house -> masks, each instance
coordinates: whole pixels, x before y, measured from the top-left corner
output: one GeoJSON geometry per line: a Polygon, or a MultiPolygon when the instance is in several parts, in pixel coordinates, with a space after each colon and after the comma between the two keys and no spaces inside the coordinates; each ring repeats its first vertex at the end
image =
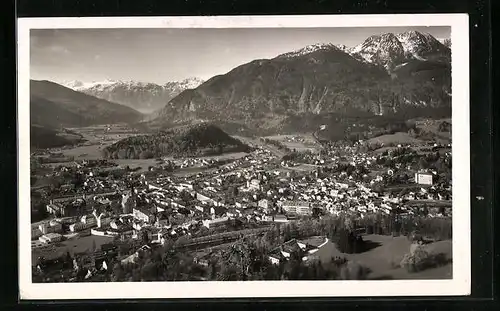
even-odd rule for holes
{"type": "Polygon", "coordinates": [[[228,217],[221,217],[223,218],[219,218],[204,220],[202,220],[202,225],[206,227],[207,228],[211,228],[223,226],[227,224],[230,220],[230,218],[228,217]]]}
{"type": "Polygon", "coordinates": [[[96,225],[97,223],[97,221],[95,217],[92,217],[92,215],[85,215],[80,218],[80,222],[85,224],[92,225],[96,225]]]}
{"type": "Polygon", "coordinates": [[[128,192],[122,194],[122,198],[121,202],[122,212],[124,214],[130,214],[135,206],[135,199],[133,194],[132,191],[128,191],[128,192]]]}
{"type": "Polygon", "coordinates": [[[271,252],[268,256],[268,258],[272,264],[277,265],[282,261],[286,259],[285,258],[283,254],[279,251],[274,251],[276,252],[271,252]]]}
{"type": "Polygon", "coordinates": [[[131,238],[134,232],[133,228],[131,226],[125,225],[123,225],[115,228],[111,228],[107,229],[106,234],[110,236],[117,236],[123,239],[127,238],[131,238]]]}
{"type": "Polygon", "coordinates": [[[62,224],[58,222],[52,221],[50,222],[42,222],[38,227],[41,233],[44,234],[60,232],[62,231],[62,224]]]}
{"type": "Polygon", "coordinates": [[[306,254],[315,249],[315,247],[302,242],[296,240],[295,238],[284,243],[278,247],[274,249],[269,253],[268,257],[272,264],[278,264],[282,261],[290,259],[294,255],[299,256],[301,259],[306,254]]]}
{"type": "Polygon", "coordinates": [[[249,189],[256,190],[260,189],[260,180],[256,179],[252,179],[252,180],[247,182],[247,188],[249,189]]]}
{"type": "Polygon", "coordinates": [[[210,204],[210,203],[216,206],[220,204],[215,200],[205,195],[198,192],[196,194],[196,199],[203,203],[204,204],[210,204]]]}
{"type": "Polygon", "coordinates": [[[96,226],[96,222],[90,223],[79,222],[69,225],[69,228],[71,232],[76,232],[91,228],[95,226],[96,226]]]}
{"type": "Polygon", "coordinates": [[[210,263],[210,259],[212,256],[213,255],[212,252],[205,252],[207,253],[202,253],[198,255],[193,258],[195,263],[204,267],[208,267],[210,263]]]}
{"type": "Polygon", "coordinates": [[[415,174],[415,183],[425,185],[432,185],[433,183],[433,176],[431,173],[425,172],[418,172],[416,173],[415,174]]]}
{"type": "Polygon", "coordinates": [[[310,203],[309,202],[297,201],[284,201],[282,204],[282,209],[288,213],[290,214],[301,215],[310,215],[312,212],[312,207],[310,203]]]}
{"type": "Polygon", "coordinates": [[[140,208],[134,208],[133,211],[133,215],[135,219],[142,221],[146,223],[153,223],[155,220],[155,215],[150,211],[146,209],[140,208]]]}
{"type": "Polygon", "coordinates": [[[57,233],[48,233],[43,235],[39,238],[40,242],[46,243],[48,244],[58,242],[62,240],[62,235],[57,233]]]}
{"type": "Polygon", "coordinates": [[[272,209],[272,202],[267,199],[262,199],[258,201],[258,207],[262,208],[264,211],[265,212],[270,211],[268,210],[272,209]]]}
{"type": "Polygon", "coordinates": [[[63,216],[61,217],[68,216],[73,216],[78,214],[80,210],[81,209],[70,204],[66,205],[64,204],[66,203],[51,203],[46,206],[46,208],[47,212],[54,215],[63,216]]]}

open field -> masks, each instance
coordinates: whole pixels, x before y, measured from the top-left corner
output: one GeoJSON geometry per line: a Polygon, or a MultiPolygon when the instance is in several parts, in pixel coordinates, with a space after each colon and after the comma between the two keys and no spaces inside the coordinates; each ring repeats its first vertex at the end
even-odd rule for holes
{"type": "Polygon", "coordinates": [[[281,157],[286,154],[285,153],[285,152],[280,150],[275,146],[271,144],[267,144],[261,141],[260,138],[254,138],[239,136],[233,136],[233,137],[250,146],[251,147],[260,147],[258,146],[264,147],[276,155],[276,156],[281,157]]]}
{"type": "Polygon", "coordinates": [[[437,142],[443,143],[447,143],[451,142],[451,132],[440,132],[439,129],[440,124],[444,122],[448,122],[448,123],[452,124],[452,120],[449,118],[445,118],[447,119],[429,120],[420,120],[416,121],[416,127],[424,131],[433,133],[436,137],[435,136],[437,142]]]}
{"type": "MultiPolygon", "coordinates": [[[[402,236],[398,237],[375,235],[366,235],[362,238],[374,246],[366,252],[354,254],[343,254],[336,248],[335,244],[330,241],[313,254],[323,262],[329,262],[331,257],[343,257],[356,262],[370,269],[369,279],[445,279],[452,278],[452,266],[451,262],[443,266],[429,269],[415,273],[410,273],[403,268],[399,267],[399,264],[406,253],[409,253],[411,243],[406,237],[402,236]]],[[[448,260],[452,258],[452,240],[445,240],[432,243],[424,246],[427,251],[432,254],[444,254],[448,260]]]]}
{"type": "Polygon", "coordinates": [[[283,171],[292,171],[305,172],[309,172],[313,171],[317,169],[317,166],[310,164],[299,164],[299,165],[292,167],[282,167],[284,166],[280,167],[283,168],[283,171]]]}
{"type": "Polygon", "coordinates": [[[402,132],[396,132],[398,133],[382,135],[377,137],[375,137],[368,140],[367,139],[367,143],[372,144],[380,143],[385,144],[416,144],[423,143],[423,141],[410,136],[408,133],[402,132]]]}
{"type": "Polygon", "coordinates": [[[313,136],[309,134],[301,134],[299,135],[279,135],[269,136],[263,137],[268,139],[278,141],[282,143],[290,149],[294,149],[298,151],[317,151],[320,147],[316,142],[313,136]]]}
{"type": "Polygon", "coordinates": [[[77,128],[69,128],[70,131],[82,136],[82,138],[86,140],[86,142],[78,146],[57,148],[52,151],[58,151],[62,152],[64,156],[71,156],[75,157],[75,160],[89,159],[98,159],[102,158],[101,150],[107,146],[112,144],[119,140],[130,136],[134,136],[140,134],[135,131],[130,129],[125,125],[106,125],[77,128]]]}
{"type": "Polygon", "coordinates": [[[198,159],[213,160],[236,160],[244,157],[249,154],[248,153],[242,152],[236,152],[232,153],[227,153],[219,155],[207,156],[203,156],[197,157],[198,159]]]}
{"type": "Polygon", "coordinates": [[[417,120],[416,123],[416,127],[419,128],[427,130],[427,131],[438,132],[438,128],[441,123],[444,122],[452,123],[452,119],[450,118],[445,118],[443,119],[437,119],[417,120]]]}
{"type": "Polygon", "coordinates": [[[85,160],[83,159],[90,160],[101,159],[102,155],[101,150],[107,146],[111,144],[111,142],[104,144],[98,144],[79,146],[74,147],[61,150],[64,156],[71,156],[75,158],[75,160],[85,160]]]}
{"type": "Polygon", "coordinates": [[[32,262],[34,263],[38,257],[42,256],[48,259],[57,257],[69,251],[70,254],[87,251],[92,249],[93,245],[93,241],[95,241],[96,249],[99,249],[101,245],[112,242],[113,238],[98,236],[91,235],[89,236],[81,237],[69,240],[62,241],[62,242],[50,245],[46,248],[38,249],[32,249],[32,262]]]}
{"type": "MultiPolygon", "coordinates": [[[[59,148],[51,151],[60,152],[65,156],[70,157],[74,157],[75,160],[87,160],[102,159],[102,150],[108,146],[118,141],[127,137],[140,135],[140,134],[129,129],[112,125],[108,131],[106,126],[97,126],[81,128],[73,128],[70,130],[81,135],[87,140],[87,142],[78,146],[59,148]]],[[[148,166],[155,165],[156,163],[155,159],[119,159],[114,161],[123,166],[128,166],[132,168],[140,167],[145,170],[147,170],[148,166]]],[[[198,157],[201,159],[218,159],[222,160],[229,159],[238,159],[243,157],[247,154],[242,152],[235,153],[229,153],[221,155],[198,157]]],[[[174,158],[170,157],[168,159],[172,160],[174,158]]]]}

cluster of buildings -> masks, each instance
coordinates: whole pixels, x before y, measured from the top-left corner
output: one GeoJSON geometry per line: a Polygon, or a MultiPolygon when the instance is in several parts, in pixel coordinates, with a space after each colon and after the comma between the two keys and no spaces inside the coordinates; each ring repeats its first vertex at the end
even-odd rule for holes
{"type": "MultiPolygon", "coordinates": [[[[283,161],[269,150],[259,147],[244,157],[225,163],[214,160],[194,159],[175,159],[177,168],[200,166],[215,167],[212,171],[201,172],[190,176],[179,176],[159,171],[142,174],[127,172],[119,177],[99,174],[99,163],[80,162],[73,170],[83,176],[81,189],[70,194],[51,198],[45,208],[53,219],[32,224],[33,247],[56,243],[79,236],[91,235],[104,236],[124,241],[135,240],[144,240],[145,244],[163,244],[170,239],[176,239],[184,235],[195,236],[204,230],[221,232],[233,230],[235,224],[263,224],[298,221],[302,218],[326,214],[350,214],[361,218],[376,214],[389,214],[395,209],[404,214],[411,214],[415,212],[413,201],[451,201],[451,185],[435,185],[435,171],[413,171],[412,187],[406,186],[407,190],[404,194],[374,189],[373,185],[381,183],[396,172],[376,163],[377,156],[358,152],[356,148],[348,146],[341,148],[342,154],[326,152],[311,154],[301,160],[311,164],[310,170],[299,171],[293,170],[294,161],[283,161]],[[332,174],[324,174],[322,168],[338,164],[351,165],[369,172],[358,175],[343,171],[332,174]]],[[[312,246],[304,242],[291,240],[269,253],[269,259],[276,264],[288,258],[296,251],[306,258],[318,250],[319,246],[312,246]]],[[[142,249],[122,260],[133,263],[141,252],[149,250],[142,249]]],[[[430,216],[440,216],[442,210],[429,209],[430,216]]]]}
{"type": "Polygon", "coordinates": [[[271,263],[277,265],[292,258],[292,255],[302,259],[302,261],[308,261],[308,256],[316,252],[319,248],[318,246],[314,246],[303,241],[292,239],[280,245],[274,249],[269,252],[268,257],[271,263]]]}

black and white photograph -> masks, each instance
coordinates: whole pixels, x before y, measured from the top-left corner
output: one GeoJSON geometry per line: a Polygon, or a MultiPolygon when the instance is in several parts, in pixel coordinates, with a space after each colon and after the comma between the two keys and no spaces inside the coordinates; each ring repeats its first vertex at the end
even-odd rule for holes
{"type": "Polygon", "coordinates": [[[21,297],[43,299],[67,298],[182,297],[335,296],[467,294],[470,290],[468,76],[467,16],[458,14],[390,15],[383,19],[372,16],[219,17],[19,19],[19,189],[20,283],[21,297]]]}

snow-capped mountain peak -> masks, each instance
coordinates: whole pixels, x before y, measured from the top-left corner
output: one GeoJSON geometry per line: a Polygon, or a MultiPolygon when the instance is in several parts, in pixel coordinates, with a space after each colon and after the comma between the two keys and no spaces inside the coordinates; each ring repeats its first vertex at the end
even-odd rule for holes
{"type": "Polygon", "coordinates": [[[77,80],[66,81],[62,83],[65,86],[74,90],[78,90],[87,89],[97,86],[105,86],[112,85],[120,82],[121,81],[105,79],[107,80],[100,81],[84,82],[77,80]]]}
{"type": "Polygon", "coordinates": [[[338,49],[345,52],[349,52],[350,48],[343,44],[338,44],[336,45],[335,45],[338,49]]]}
{"type": "Polygon", "coordinates": [[[351,50],[351,54],[355,54],[362,58],[365,61],[371,63],[376,63],[385,66],[391,59],[395,57],[399,59],[403,57],[404,53],[404,49],[403,47],[395,35],[391,33],[388,33],[380,35],[374,35],[369,37],[362,43],[355,47],[351,50]]]}
{"type": "Polygon", "coordinates": [[[187,89],[192,89],[197,87],[205,81],[195,77],[185,79],[181,81],[169,82],[162,85],[153,83],[130,80],[113,80],[109,79],[101,81],[84,82],[76,80],[63,82],[63,85],[74,90],[81,92],[103,99],[125,105],[144,112],[148,112],[153,111],[159,108],[183,91],[187,89]]]}
{"type": "MultiPolygon", "coordinates": [[[[204,82],[202,79],[195,77],[189,77],[191,78],[187,78],[181,81],[173,82],[168,82],[176,84],[175,83],[179,85],[179,87],[186,89],[192,89],[196,88],[204,82]]],[[[168,84],[167,82],[166,86],[168,84]]]]}
{"type": "Polygon", "coordinates": [[[65,81],[61,83],[62,85],[71,89],[74,89],[85,86],[83,85],[85,84],[81,81],[77,80],[68,80],[70,81],[65,81]]]}
{"type": "Polygon", "coordinates": [[[416,31],[409,31],[397,34],[389,33],[371,36],[361,43],[349,51],[351,55],[365,62],[384,66],[388,70],[409,59],[426,60],[430,58],[449,57],[449,49],[430,34],[416,31]]]}
{"type": "Polygon", "coordinates": [[[277,58],[289,58],[301,56],[312,53],[319,50],[325,50],[340,49],[340,48],[331,43],[317,43],[315,44],[309,45],[297,50],[279,55],[277,58]]]}

